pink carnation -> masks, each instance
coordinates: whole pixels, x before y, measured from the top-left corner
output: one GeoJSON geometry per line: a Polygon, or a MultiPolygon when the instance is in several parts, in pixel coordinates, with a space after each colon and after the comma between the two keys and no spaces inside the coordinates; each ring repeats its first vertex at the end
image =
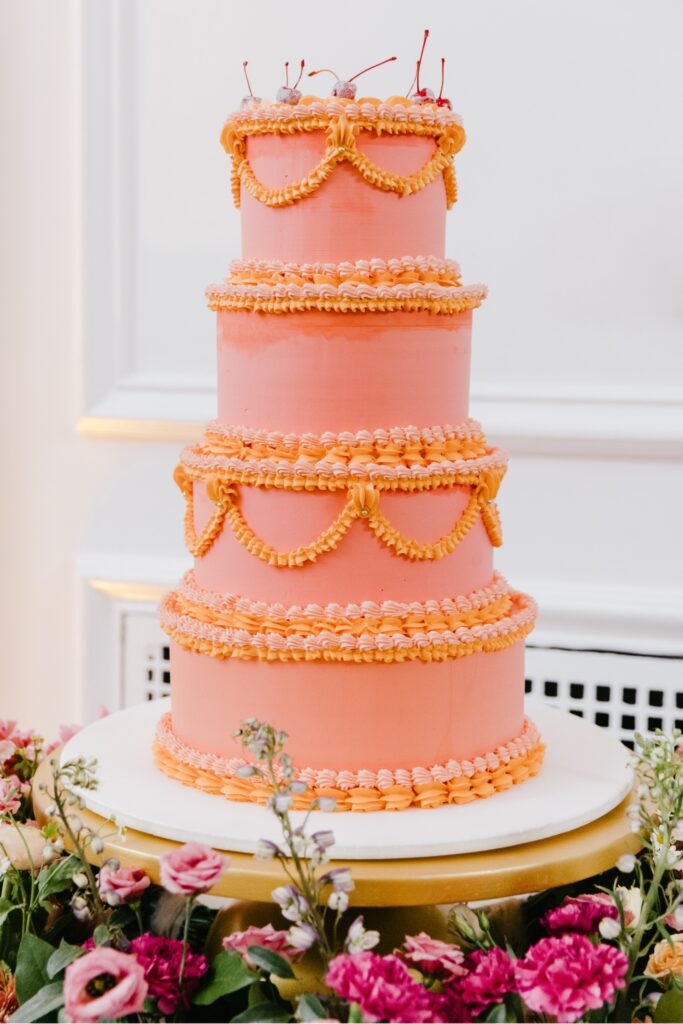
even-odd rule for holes
{"type": "Polygon", "coordinates": [[[417,935],[405,937],[404,946],[405,952],[398,952],[399,956],[415,965],[424,973],[451,977],[464,975],[468,972],[464,965],[464,954],[458,946],[434,939],[423,932],[417,935]]]}
{"type": "Polygon", "coordinates": [[[263,927],[250,926],[245,931],[233,933],[223,939],[223,947],[227,950],[232,950],[240,954],[251,969],[256,967],[247,952],[250,946],[260,946],[278,954],[289,962],[297,960],[305,953],[305,949],[300,949],[291,945],[289,939],[289,932],[285,930],[275,930],[270,923],[263,927]]]}
{"type": "Polygon", "coordinates": [[[474,1017],[478,1016],[492,1004],[502,1002],[508,993],[516,991],[514,963],[505,951],[499,948],[495,948],[487,952],[474,951],[469,958],[470,972],[457,985],[460,996],[474,1017]]]}
{"type": "Polygon", "coordinates": [[[540,921],[550,933],[563,934],[569,932],[576,932],[587,934],[597,932],[601,920],[605,918],[618,919],[618,910],[612,899],[606,894],[585,894],[576,898],[566,897],[562,905],[547,912],[540,921]]]}
{"type": "Polygon", "coordinates": [[[130,949],[144,970],[144,976],[149,988],[149,997],[155,1000],[159,1011],[165,1016],[174,1014],[179,1004],[188,1005],[188,998],[208,969],[208,963],[206,957],[188,950],[185,963],[182,996],[179,987],[180,966],[182,961],[183,941],[146,933],[131,942],[130,949]]]}
{"type": "Polygon", "coordinates": [[[4,720],[0,719],[0,740],[12,739],[16,731],[17,722],[13,720],[4,720]]]}
{"type": "Polygon", "coordinates": [[[415,1024],[442,1018],[434,1015],[434,997],[420,984],[412,978],[403,962],[393,955],[383,957],[369,952],[362,952],[354,955],[340,954],[330,962],[325,980],[327,985],[339,996],[349,1002],[359,1004],[364,1022],[386,1021],[415,1024]]]}
{"type": "Polygon", "coordinates": [[[21,805],[21,800],[22,786],[21,781],[15,774],[4,779],[0,779],[0,816],[6,814],[16,814],[21,805]]]}
{"type": "Polygon", "coordinates": [[[228,858],[218,853],[207,846],[192,841],[161,857],[161,884],[171,893],[188,896],[208,891],[218,880],[230,864],[228,858]]]}
{"type": "Polygon", "coordinates": [[[629,960],[619,949],[603,944],[595,945],[584,935],[566,934],[559,937],[544,938],[530,948],[523,960],[516,961],[515,972],[518,992],[531,1010],[569,1022],[575,1022],[589,1010],[601,1008],[605,1004],[611,1002],[617,989],[623,988],[629,960]]]}
{"type": "Polygon", "coordinates": [[[148,988],[143,968],[134,957],[109,947],[98,947],[70,964],[66,969],[64,983],[65,1008],[69,1019],[77,1024],[93,1024],[103,1017],[109,1019],[124,1017],[142,1011],[148,988]]]}
{"type": "Polygon", "coordinates": [[[98,877],[98,889],[103,900],[111,906],[115,906],[138,899],[151,883],[150,879],[141,868],[116,868],[106,865],[101,870],[98,877]]]}

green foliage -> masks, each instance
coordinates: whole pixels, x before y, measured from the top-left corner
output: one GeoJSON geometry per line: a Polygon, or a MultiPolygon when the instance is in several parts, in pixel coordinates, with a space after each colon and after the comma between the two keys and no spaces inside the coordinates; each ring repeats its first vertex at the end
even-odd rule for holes
{"type": "Polygon", "coordinates": [[[308,993],[299,998],[297,1009],[297,1016],[303,1022],[309,1022],[320,1021],[326,1019],[328,1015],[324,1007],[318,998],[313,993],[308,993]]]}
{"type": "Polygon", "coordinates": [[[18,951],[15,975],[17,997],[20,1005],[28,1001],[45,985],[51,980],[47,971],[47,965],[54,952],[53,947],[47,942],[30,933],[26,933],[22,938],[18,951]]]}
{"type": "Polygon", "coordinates": [[[232,1018],[232,1022],[272,1022],[272,1024],[279,1024],[279,1022],[287,1022],[292,1020],[292,1013],[290,1009],[282,1005],[271,1002],[261,1002],[250,1006],[243,1012],[232,1018]]]}
{"type": "Polygon", "coordinates": [[[249,986],[255,981],[255,973],[250,971],[239,954],[233,951],[222,950],[216,957],[213,962],[204,984],[194,994],[192,1001],[195,1005],[202,1006],[211,1005],[219,999],[249,986]]]}
{"type": "Polygon", "coordinates": [[[18,1010],[8,1019],[12,1022],[18,1022],[18,1024],[31,1024],[40,1020],[62,1007],[64,1003],[63,986],[61,981],[53,981],[40,988],[35,995],[22,1004],[18,1010]]]}
{"type": "Polygon", "coordinates": [[[248,955],[251,961],[264,971],[277,977],[287,979],[294,979],[295,975],[289,963],[280,955],[272,951],[257,945],[248,947],[248,955]]]}
{"type": "Polygon", "coordinates": [[[73,962],[85,953],[83,947],[70,944],[62,939],[58,948],[53,952],[48,961],[46,967],[47,976],[52,979],[64,971],[69,964],[73,962]]]}
{"type": "Polygon", "coordinates": [[[71,888],[73,874],[78,869],[80,862],[78,858],[73,856],[67,856],[54,861],[49,865],[44,866],[40,871],[37,878],[38,896],[39,902],[44,902],[50,897],[71,888]]]}
{"type": "Polygon", "coordinates": [[[654,1012],[654,1021],[658,1024],[679,1024],[683,1019],[683,990],[677,987],[673,987],[665,992],[657,1003],[654,1012]]]}

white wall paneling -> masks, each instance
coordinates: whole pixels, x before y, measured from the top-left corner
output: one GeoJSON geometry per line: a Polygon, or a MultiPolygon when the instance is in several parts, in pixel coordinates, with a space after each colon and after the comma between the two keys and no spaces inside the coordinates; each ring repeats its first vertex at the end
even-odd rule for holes
{"type": "MultiPolygon", "coordinates": [[[[180,441],[197,436],[214,413],[214,326],[202,293],[239,252],[239,219],[229,196],[229,163],[217,140],[224,116],[242,97],[241,61],[248,57],[258,93],[273,96],[284,59],[318,62],[348,74],[393,52],[401,59],[366,79],[369,92],[405,92],[424,24],[414,4],[384,0],[362,7],[363,34],[354,8],[328,32],[313,0],[299,0],[296,19],[284,18],[279,0],[261,0],[259,9],[214,0],[7,0],[0,7],[0,129],[9,143],[3,169],[4,285],[3,436],[14,438],[4,458],[13,498],[3,507],[3,600],[10,611],[0,647],[1,712],[47,728],[127,698],[126,636],[138,652],[146,629],[155,629],[146,588],[171,585],[188,562],[182,547],[182,502],[171,479],[180,441]]],[[[538,596],[542,612],[534,644],[678,656],[683,640],[679,511],[683,504],[683,324],[680,307],[683,138],[677,130],[683,69],[678,52],[683,16],[680,0],[660,0],[646,8],[637,0],[514,0],[456,0],[431,7],[427,76],[434,78],[442,51],[448,58],[447,90],[465,120],[469,141],[458,158],[460,201],[449,217],[448,254],[461,262],[465,281],[487,280],[491,294],[476,316],[471,406],[489,435],[514,456],[500,494],[506,542],[495,558],[509,579],[538,596]]]]}

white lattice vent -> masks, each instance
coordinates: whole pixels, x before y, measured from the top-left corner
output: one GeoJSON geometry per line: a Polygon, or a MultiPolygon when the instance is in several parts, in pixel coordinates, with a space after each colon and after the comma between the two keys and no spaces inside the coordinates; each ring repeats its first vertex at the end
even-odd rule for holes
{"type": "Polygon", "coordinates": [[[170,695],[170,661],[168,641],[159,625],[155,607],[145,605],[124,613],[121,620],[121,684],[122,706],[128,706],[170,695]]]}
{"type": "MultiPolygon", "coordinates": [[[[529,646],[526,653],[526,693],[591,721],[608,730],[631,746],[634,731],[650,732],[657,728],[669,730],[675,727],[683,729],[683,658],[647,656],[634,653],[616,653],[529,646]]],[[[121,704],[127,706],[169,695],[171,681],[168,642],[158,623],[155,606],[146,604],[126,608],[121,617],[121,704]]]]}
{"type": "Polygon", "coordinates": [[[651,732],[658,728],[669,731],[675,727],[683,729],[683,658],[647,656],[631,653],[619,653],[535,647],[529,646],[526,652],[526,690],[528,694],[604,727],[631,746],[634,731],[651,732]]]}

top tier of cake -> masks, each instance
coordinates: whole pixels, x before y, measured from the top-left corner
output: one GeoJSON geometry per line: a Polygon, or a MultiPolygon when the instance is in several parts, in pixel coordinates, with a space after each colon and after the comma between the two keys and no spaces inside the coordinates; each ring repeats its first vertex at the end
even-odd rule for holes
{"type": "Polygon", "coordinates": [[[242,254],[245,259],[340,263],[376,257],[382,260],[413,253],[443,258],[445,246],[445,213],[457,197],[453,158],[466,141],[460,118],[450,110],[430,104],[414,105],[401,96],[384,101],[368,98],[356,101],[304,97],[298,105],[253,103],[229,116],[220,139],[233,160],[233,196],[242,213],[242,254]],[[409,205],[402,201],[406,195],[412,196],[409,205]]]}

